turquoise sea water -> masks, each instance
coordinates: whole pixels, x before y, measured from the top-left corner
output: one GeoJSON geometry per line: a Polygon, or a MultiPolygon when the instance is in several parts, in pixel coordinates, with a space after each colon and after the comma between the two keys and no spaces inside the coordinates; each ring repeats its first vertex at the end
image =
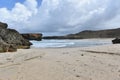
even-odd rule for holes
{"type": "Polygon", "coordinates": [[[35,41],[30,41],[33,43],[32,47],[39,48],[53,48],[66,47],[85,47],[94,46],[101,45],[112,44],[111,39],[83,39],[79,40],[49,40],[35,41]]]}

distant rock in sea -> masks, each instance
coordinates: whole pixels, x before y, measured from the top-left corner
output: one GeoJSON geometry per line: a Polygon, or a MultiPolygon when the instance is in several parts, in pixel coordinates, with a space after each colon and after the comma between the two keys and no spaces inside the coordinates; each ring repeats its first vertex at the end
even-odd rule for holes
{"type": "Polygon", "coordinates": [[[119,43],[120,45],[120,39],[118,38],[114,38],[116,39],[112,40],[113,45],[114,44],[118,44],[119,43]]]}
{"type": "Polygon", "coordinates": [[[26,49],[31,48],[29,47],[33,44],[30,42],[28,42],[30,41],[22,37],[19,33],[19,32],[14,29],[12,29],[6,28],[9,26],[5,23],[0,22],[0,52],[12,52],[17,51],[18,48],[26,49]]]}
{"type": "Polygon", "coordinates": [[[21,34],[24,38],[28,40],[32,40],[41,41],[42,39],[42,34],[40,33],[27,33],[25,34],[21,34]]]}

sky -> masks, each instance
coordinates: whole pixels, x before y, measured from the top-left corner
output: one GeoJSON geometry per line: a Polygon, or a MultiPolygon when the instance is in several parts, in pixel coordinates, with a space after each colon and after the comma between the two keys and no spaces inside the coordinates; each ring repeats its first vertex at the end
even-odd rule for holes
{"type": "Polygon", "coordinates": [[[21,33],[43,33],[43,35],[63,35],[67,34],[76,33],[85,30],[94,30],[107,29],[120,28],[120,0],[0,0],[0,21],[3,22],[8,23],[9,27],[17,30],[21,33]]]}

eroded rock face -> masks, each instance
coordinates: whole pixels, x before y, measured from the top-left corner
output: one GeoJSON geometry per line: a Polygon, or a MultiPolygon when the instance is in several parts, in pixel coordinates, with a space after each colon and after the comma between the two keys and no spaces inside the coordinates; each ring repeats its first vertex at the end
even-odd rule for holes
{"type": "Polygon", "coordinates": [[[4,41],[3,40],[0,36],[0,52],[12,52],[17,51],[17,47],[15,45],[9,44],[4,41]]]}
{"type": "Polygon", "coordinates": [[[27,40],[25,39],[19,34],[20,33],[13,29],[0,29],[0,35],[3,39],[3,40],[9,44],[14,44],[18,46],[30,46],[32,44],[27,40]]]}
{"type": "Polygon", "coordinates": [[[18,48],[27,49],[31,47],[29,46],[33,44],[31,43],[27,40],[22,37],[19,33],[20,32],[15,31],[17,30],[11,29],[7,29],[7,24],[5,23],[0,23],[0,52],[12,52],[17,51],[18,48]]]}
{"type": "Polygon", "coordinates": [[[30,40],[34,40],[41,41],[42,39],[42,34],[38,33],[37,34],[35,33],[28,33],[26,34],[21,34],[25,39],[30,40]]]}

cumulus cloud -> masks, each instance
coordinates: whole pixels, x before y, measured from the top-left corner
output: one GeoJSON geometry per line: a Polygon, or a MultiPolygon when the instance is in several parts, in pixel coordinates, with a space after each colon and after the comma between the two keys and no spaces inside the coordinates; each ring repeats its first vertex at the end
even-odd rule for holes
{"type": "Polygon", "coordinates": [[[100,29],[115,28],[120,27],[120,22],[119,24],[120,18],[120,1],[118,0],[103,0],[105,1],[99,0],[42,0],[42,2],[40,6],[38,8],[38,4],[37,0],[27,0],[22,4],[20,3],[16,3],[12,10],[8,10],[7,8],[0,8],[0,17],[1,21],[5,21],[5,22],[9,23],[10,27],[18,30],[21,32],[41,32],[46,34],[49,35],[53,33],[53,35],[60,34],[65,34],[78,32],[84,30],[89,29],[93,30],[94,29],[100,29]]]}
{"type": "Polygon", "coordinates": [[[7,22],[10,26],[11,28],[15,28],[19,30],[20,30],[25,27],[25,23],[33,16],[37,14],[37,4],[36,0],[26,0],[23,4],[19,3],[16,3],[14,7],[10,10],[9,10],[6,8],[0,8],[0,21],[7,22]]]}

